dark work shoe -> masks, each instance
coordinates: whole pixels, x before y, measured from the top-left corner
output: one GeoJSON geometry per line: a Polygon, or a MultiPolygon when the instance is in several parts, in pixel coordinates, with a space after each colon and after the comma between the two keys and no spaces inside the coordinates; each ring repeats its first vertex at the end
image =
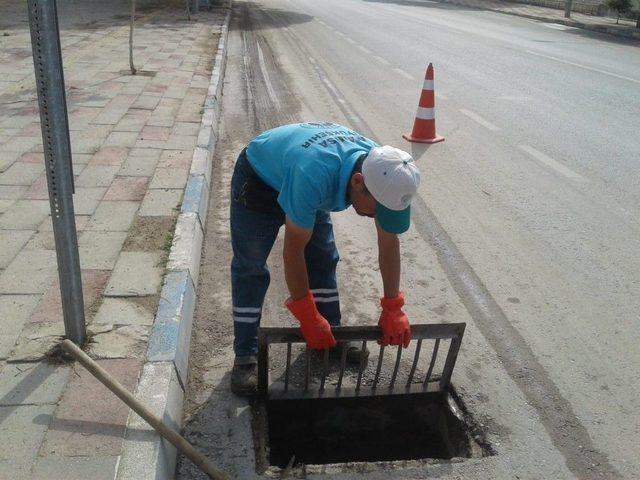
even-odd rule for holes
{"type": "Polygon", "coordinates": [[[245,364],[234,364],[231,375],[231,391],[235,394],[242,397],[251,397],[257,395],[257,363],[247,363],[245,364]]]}
{"type": "Polygon", "coordinates": [[[364,367],[366,367],[369,355],[369,351],[366,347],[363,351],[360,343],[345,342],[343,343],[339,343],[337,347],[332,349],[330,352],[332,358],[340,360],[341,358],[343,349],[347,348],[346,362],[350,364],[359,365],[361,361],[364,361],[364,367]]]}

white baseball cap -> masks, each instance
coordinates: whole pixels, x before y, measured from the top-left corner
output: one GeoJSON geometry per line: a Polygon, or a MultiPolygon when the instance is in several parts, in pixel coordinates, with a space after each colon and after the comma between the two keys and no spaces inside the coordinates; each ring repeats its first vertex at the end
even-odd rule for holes
{"type": "Polygon", "coordinates": [[[391,146],[382,146],[371,149],[364,161],[362,167],[362,173],[365,185],[376,201],[376,212],[375,216],[382,229],[390,233],[404,233],[410,226],[410,203],[420,184],[420,172],[411,155],[404,151],[391,146]]]}

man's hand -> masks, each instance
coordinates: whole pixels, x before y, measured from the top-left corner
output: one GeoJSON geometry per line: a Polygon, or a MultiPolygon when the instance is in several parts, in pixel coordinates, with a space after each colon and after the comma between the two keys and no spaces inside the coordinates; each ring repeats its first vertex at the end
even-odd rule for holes
{"type": "Polygon", "coordinates": [[[300,323],[303,336],[309,348],[321,350],[335,347],[336,341],[331,331],[331,328],[328,322],[318,311],[312,294],[309,290],[307,295],[297,300],[289,300],[285,303],[287,307],[300,323]]]}
{"type": "Polygon", "coordinates": [[[407,315],[401,310],[404,303],[404,295],[400,292],[396,298],[381,298],[382,312],[379,321],[379,325],[384,333],[380,344],[384,346],[393,345],[403,345],[405,349],[408,347],[411,337],[410,327],[407,315]]]}

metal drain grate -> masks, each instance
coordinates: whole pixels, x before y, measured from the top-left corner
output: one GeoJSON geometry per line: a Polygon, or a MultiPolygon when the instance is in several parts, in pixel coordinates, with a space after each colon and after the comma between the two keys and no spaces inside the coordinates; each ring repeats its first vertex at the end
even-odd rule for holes
{"type": "MultiPolygon", "coordinates": [[[[330,367],[329,350],[319,353],[322,358],[319,366],[320,372],[312,372],[312,350],[306,349],[304,353],[305,362],[302,386],[292,383],[292,345],[305,343],[299,328],[278,328],[268,327],[260,328],[258,338],[259,343],[258,360],[258,383],[259,395],[265,399],[330,398],[357,396],[368,396],[419,393],[444,391],[449,383],[460,347],[466,324],[461,322],[453,324],[433,324],[411,325],[412,339],[408,350],[404,350],[400,347],[379,347],[375,371],[372,379],[364,380],[365,362],[360,363],[352,385],[345,380],[347,349],[343,347],[337,376],[332,374],[330,367]],[[286,361],[282,378],[271,383],[269,358],[270,346],[286,344],[286,361]],[[406,380],[398,381],[403,352],[411,355],[411,364],[406,380]],[[443,341],[448,341],[448,349],[439,376],[434,370],[443,341]],[[384,361],[385,350],[395,349],[395,358],[391,365],[384,361]],[[418,375],[420,362],[427,366],[425,375],[418,375]],[[388,367],[392,368],[389,380],[384,381],[388,367]],[[427,362],[421,353],[431,350],[427,362]]],[[[358,344],[364,349],[368,345],[377,345],[377,340],[382,337],[378,326],[349,326],[347,327],[333,327],[332,332],[339,345],[349,342],[358,344]]]]}

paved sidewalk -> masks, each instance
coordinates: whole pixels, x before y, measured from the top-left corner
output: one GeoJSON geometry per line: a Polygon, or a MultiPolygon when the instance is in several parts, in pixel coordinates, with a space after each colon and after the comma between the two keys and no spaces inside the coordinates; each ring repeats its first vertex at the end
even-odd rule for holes
{"type": "Polygon", "coordinates": [[[564,18],[564,11],[556,9],[519,3],[515,3],[499,0],[437,0],[443,3],[447,3],[492,11],[561,24],[578,28],[605,33],[622,37],[640,39],[640,29],[635,28],[635,21],[620,18],[620,23],[616,25],[616,19],[608,17],[600,17],[576,13],[572,13],[570,19],[564,18]]]}
{"type": "MultiPolygon", "coordinates": [[[[189,23],[183,8],[144,8],[137,21],[135,40],[135,63],[141,74],[132,77],[128,71],[128,17],[110,14],[91,20],[91,9],[84,8],[81,19],[73,21],[73,2],[59,1],[64,12],[62,40],[76,190],[74,198],[88,329],[92,337],[88,352],[131,391],[135,390],[156,310],[176,218],[191,167],[220,30],[227,10],[221,9],[198,13],[189,23]]],[[[64,332],[43,154],[26,11],[23,0],[4,0],[0,34],[0,277],[0,479],[113,479],[119,462],[129,409],[80,367],[58,364],[50,354],[64,332]]]]}

